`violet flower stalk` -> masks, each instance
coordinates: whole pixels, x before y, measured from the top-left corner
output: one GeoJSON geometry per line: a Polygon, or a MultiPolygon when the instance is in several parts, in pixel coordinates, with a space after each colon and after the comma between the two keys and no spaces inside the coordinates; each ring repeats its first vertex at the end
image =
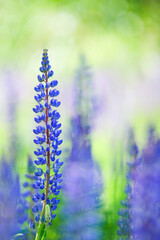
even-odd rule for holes
{"type": "MultiPolygon", "coordinates": [[[[76,78],[75,85],[75,108],[76,116],[71,118],[71,124],[72,128],[70,133],[71,139],[72,147],[68,160],[67,164],[65,166],[63,176],[64,174],[64,183],[63,187],[64,197],[64,202],[62,210],[63,218],[61,224],[62,240],[68,240],[70,239],[75,240],[79,239],[84,240],[96,240],[101,239],[101,232],[100,225],[102,221],[102,216],[100,213],[99,208],[101,203],[100,198],[102,191],[102,180],[101,173],[96,163],[94,162],[91,150],[90,129],[92,110],[91,100],[88,93],[88,88],[84,87],[86,83],[90,82],[90,78],[88,82],[88,77],[91,77],[87,67],[84,60],[81,62],[80,69],[76,72],[78,73],[76,78]]],[[[91,91],[91,87],[89,90],[91,91]]]]}
{"type": "Polygon", "coordinates": [[[132,141],[130,144],[129,148],[129,152],[130,156],[132,159],[133,160],[127,163],[128,167],[128,172],[126,176],[127,180],[127,184],[125,188],[126,199],[121,201],[121,205],[122,207],[119,212],[118,210],[118,216],[119,214],[120,218],[117,223],[119,229],[117,232],[118,235],[120,240],[130,240],[131,238],[131,234],[132,230],[131,227],[132,209],[134,198],[135,185],[135,181],[134,177],[136,173],[137,169],[137,168],[140,164],[142,160],[142,158],[138,156],[139,151],[137,146],[135,142],[134,141],[134,137],[132,136],[130,140],[132,141]]]}
{"type": "Polygon", "coordinates": [[[19,180],[19,176],[14,176],[10,165],[7,161],[3,159],[1,162],[0,167],[0,220],[0,239],[6,240],[13,239],[17,239],[20,235],[21,239],[24,239],[24,235],[22,230],[23,229],[23,225],[26,221],[28,217],[28,216],[26,212],[26,202],[21,199],[20,188],[19,180]]]}
{"type": "Polygon", "coordinates": [[[160,232],[159,234],[160,226],[160,183],[160,139],[156,139],[153,135],[149,139],[148,143],[143,152],[143,162],[139,170],[135,176],[136,181],[135,186],[135,194],[134,203],[132,207],[133,214],[131,219],[132,227],[132,239],[148,240],[152,239],[153,240],[160,240],[160,232]]]}
{"type": "Polygon", "coordinates": [[[38,229],[36,237],[36,240],[39,240],[43,238],[45,233],[46,227],[49,223],[50,226],[52,221],[56,215],[54,212],[59,202],[57,196],[60,192],[61,186],[60,186],[62,174],[58,172],[63,162],[62,163],[58,157],[61,153],[61,150],[59,150],[59,145],[61,145],[62,141],[59,137],[62,131],[61,129],[61,123],[58,122],[60,115],[58,111],[51,108],[59,108],[60,102],[55,98],[59,95],[59,91],[54,88],[59,84],[57,80],[48,81],[53,76],[54,72],[51,69],[48,58],[48,50],[44,49],[42,59],[40,70],[43,75],[38,75],[38,80],[40,83],[34,88],[37,93],[35,99],[38,104],[33,110],[34,112],[39,114],[34,118],[35,122],[39,124],[33,131],[37,136],[35,140],[34,138],[34,143],[40,146],[34,152],[37,158],[34,163],[39,167],[35,170],[36,181],[33,186],[37,191],[33,197],[34,205],[32,210],[35,215],[35,221],[38,222],[38,229]]]}

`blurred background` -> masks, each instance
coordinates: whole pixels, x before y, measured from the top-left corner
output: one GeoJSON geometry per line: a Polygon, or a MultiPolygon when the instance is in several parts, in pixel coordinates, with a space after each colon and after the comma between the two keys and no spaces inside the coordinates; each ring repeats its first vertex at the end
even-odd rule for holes
{"type": "MultiPolygon", "coordinates": [[[[85,87],[89,93],[93,92],[95,107],[90,124],[92,126],[91,137],[92,153],[102,173],[103,183],[103,192],[102,197],[104,218],[103,229],[109,237],[110,231],[113,235],[116,230],[117,210],[120,206],[119,201],[123,196],[123,190],[125,183],[125,177],[122,173],[125,168],[124,163],[126,159],[125,147],[127,143],[127,133],[130,128],[134,129],[137,141],[141,149],[145,139],[147,127],[151,124],[158,128],[160,121],[160,56],[159,52],[160,42],[160,0],[81,0],[77,1],[55,0],[35,1],[27,0],[0,0],[0,87],[1,91],[0,98],[0,156],[7,156],[11,160],[16,159],[16,167],[22,182],[27,169],[27,161],[28,155],[33,156],[34,147],[33,140],[34,136],[33,132],[35,115],[32,110],[35,104],[34,95],[34,87],[36,86],[43,48],[47,48],[52,68],[55,72],[54,77],[59,83],[61,106],[60,110],[63,128],[64,149],[69,148],[70,144],[68,138],[71,117],[74,113],[74,81],[80,62],[80,55],[84,55],[92,73],[92,87],[87,87],[87,81],[85,87]]],[[[103,239],[117,239],[111,237],[103,239]]]]}

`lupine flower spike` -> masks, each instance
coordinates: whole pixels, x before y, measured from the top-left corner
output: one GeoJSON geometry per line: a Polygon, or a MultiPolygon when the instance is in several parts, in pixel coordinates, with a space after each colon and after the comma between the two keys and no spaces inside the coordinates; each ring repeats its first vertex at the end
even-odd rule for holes
{"type": "Polygon", "coordinates": [[[160,172],[160,139],[156,138],[154,135],[153,129],[151,129],[147,145],[143,151],[143,162],[141,168],[136,174],[135,195],[134,204],[132,208],[134,213],[132,217],[132,224],[133,228],[132,233],[132,239],[149,240],[149,239],[158,240],[160,239],[160,194],[159,188],[160,172]]]}
{"type": "Polygon", "coordinates": [[[20,191],[19,177],[17,174],[16,178],[13,174],[11,164],[10,164],[4,159],[3,159],[0,164],[0,239],[6,240],[13,239],[18,239],[19,235],[23,240],[24,235],[21,233],[24,232],[24,225],[23,225],[27,219],[28,216],[26,212],[26,206],[24,201],[22,201],[20,191]]]}
{"type": "Polygon", "coordinates": [[[59,145],[61,145],[62,141],[59,137],[62,131],[61,129],[61,123],[58,122],[60,115],[56,108],[60,107],[60,102],[55,98],[59,95],[59,91],[54,88],[59,84],[57,80],[48,81],[53,76],[54,72],[51,70],[51,66],[48,59],[48,50],[44,48],[41,64],[40,71],[42,74],[38,76],[39,84],[34,88],[37,93],[38,94],[34,97],[37,102],[37,104],[33,111],[38,114],[34,119],[38,126],[32,131],[37,135],[34,143],[40,146],[34,152],[37,158],[34,163],[38,166],[35,172],[36,180],[33,186],[37,191],[33,197],[34,205],[32,210],[35,215],[35,221],[38,222],[38,229],[36,237],[36,240],[40,240],[44,236],[47,225],[51,225],[52,220],[54,219],[56,215],[54,212],[59,202],[57,196],[60,192],[60,186],[62,174],[58,172],[63,162],[60,162],[59,155],[61,154],[61,150],[59,150],[59,145]]]}
{"type": "Polygon", "coordinates": [[[93,240],[101,239],[101,234],[100,225],[102,221],[102,217],[98,209],[100,202],[100,198],[102,191],[102,182],[101,173],[98,167],[94,161],[91,150],[90,135],[90,118],[91,114],[92,106],[85,108],[89,105],[91,98],[87,99],[81,96],[87,96],[86,89],[89,89],[83,86],[88,82],[88,78],[89,72],[84,61],[83,61],[77,76],[76,80],[75,89],[76,95],[75,99],[76,105],[75,113],[76,111],[76,116],[72,118],[72,127],[70,135],[71,137],[72,147],[71,152],[68,159],[68,163],[65,165],[64,172],[64,183],[63,187],[64,193],[64,203],[62,211],[63,217],[61,227],[62,235],[61,239],[66,240],[70,239],[74,240],[78,239],[93,240]]]}
{"type": "Polygon", "coordinates": [[[123,208],[119,209],[121,210],[117,212],[120,217],[119,221],[117,223],[119,229],[117,232],[120,238],[118,239],[123,240],[129,240],[131,236],[131,230],[132,232],[131,225],[132,207],[134,198],[135,180],[134,178],[136,173],[137,167],[141,162],[141,157],[138,157],[139,150],[134,140],[134,138],[132,135],[129,149],[129,154],[132,159],[132,162],[129,162],[127,163],[128,167],[128,172],[126,177],[127,179],[127,184],[125,188],[126,199],[121,201],[121,205],[123,208]]]}

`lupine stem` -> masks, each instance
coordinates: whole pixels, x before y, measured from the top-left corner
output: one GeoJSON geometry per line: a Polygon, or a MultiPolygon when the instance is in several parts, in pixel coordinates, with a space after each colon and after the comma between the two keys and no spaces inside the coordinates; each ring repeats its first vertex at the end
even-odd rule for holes
{"type": "MultiPolygon", "coordinates": [[[[45,231],[44,233],[45,225],[45,224],[40,221],[38,228],[38,229],[35,240],[40,240],[45,238],[43,238],[45,231]]],[[[44,213],[45,207],[44,210],[41,212],[44,213]]]]}

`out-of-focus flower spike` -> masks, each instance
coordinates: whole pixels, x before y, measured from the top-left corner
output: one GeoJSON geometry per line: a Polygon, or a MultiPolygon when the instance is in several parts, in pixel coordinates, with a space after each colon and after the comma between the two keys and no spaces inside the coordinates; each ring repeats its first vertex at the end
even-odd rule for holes
{"type": "Polygon", "coordinates": [[[159,238],[160,220],[159,222],[160,204],[160,193],[159,189],[160,169],[160,139],[155,136],[153,129],[150,130],[148,137],[148,141],[145,148],[144,147],[142,157],[143,161],[141,167],[136,173],[135,178],[136,182],[135,183],[135,189],[134,187],[135,195],[132,210],[134,214],[131,217],[132,232],[131,237],[133,239],[140,239],[144,240],[148,238],[149,239],[153,239],[158,240],[159,238]]]}
{"type": "Polygon", "coordinates": [[[12,169],[11,163],[9,163],[4,159],[3,159],[0,164],[0,194],[1,200],[0,204],[1,208],[0,215],[0,235],[1,239],[5,240],[12,239],[17,235],[19,235],[24,238],[24,234],[25,230],[24,224],[28,217],[27,211],[28,207],[28,206],[25,200],[23,200],[21,194],[20,189],[19,176],[14,176],[12,169]]]}
{"type": "Polygon", "coordinates": [[[134,197],[135,195],[135,175],[137,171],[137,167],[141,164],[141,157],[138,157],[139,150],[134,138],[134,134],[132,130],[131,129],[129,136],[128,152],[131,159],[130,158],[130,162],[127,163],[128,167],[128,171],[126,176],[127,182],[125,189],[126,199],[121,201],[121,204],[123,208],[118,211],[118,214],[120,217],[119,221],[117,223],[119,229],[117,232],[118,236],[119,234],[119,239],[130,239],[132,231],[131,226],[131,220],[133,213],[132,209],[134,197]]]}
{"type": "MultiPolygon", "coordinates": [[[[95,240],[101,239],[101,231],[99,226],[102,222],[103,218],[99,212],[98,207],[100,204],[100,198],[102,191],[102,184],[101,173],[98,167],[94,161],[91,150],[91,145],[89,133],[90,133],[90,124],[92,107],[88,108],[91,99],[86,97],[88,93],[88,88],[84,87],[85,83],[89,84],[90,79],[88,79],[88,70],[85,64],[85,61],[82,61],[75,80],[74,93],[75,91],[75,116],[71,120],[71,129],[70,133],[71,139],[71,151],[68,157],[68,162],[65,166],[63,176],[64,174],[64,180],[63,189],[64,195],[62,212],[63,220],[61,224],[63,234],[61,239],[66,240],[70,239],[74,240],[78,239],[95,240]]],[[[56,173],[62,163],[58,161],[53,168],[56,173]]],[[[55,148],[55,141],[52,146],[55,148]]],[[[58,188],[57,190],[56,189],[58,195],[58,188]]]]}

